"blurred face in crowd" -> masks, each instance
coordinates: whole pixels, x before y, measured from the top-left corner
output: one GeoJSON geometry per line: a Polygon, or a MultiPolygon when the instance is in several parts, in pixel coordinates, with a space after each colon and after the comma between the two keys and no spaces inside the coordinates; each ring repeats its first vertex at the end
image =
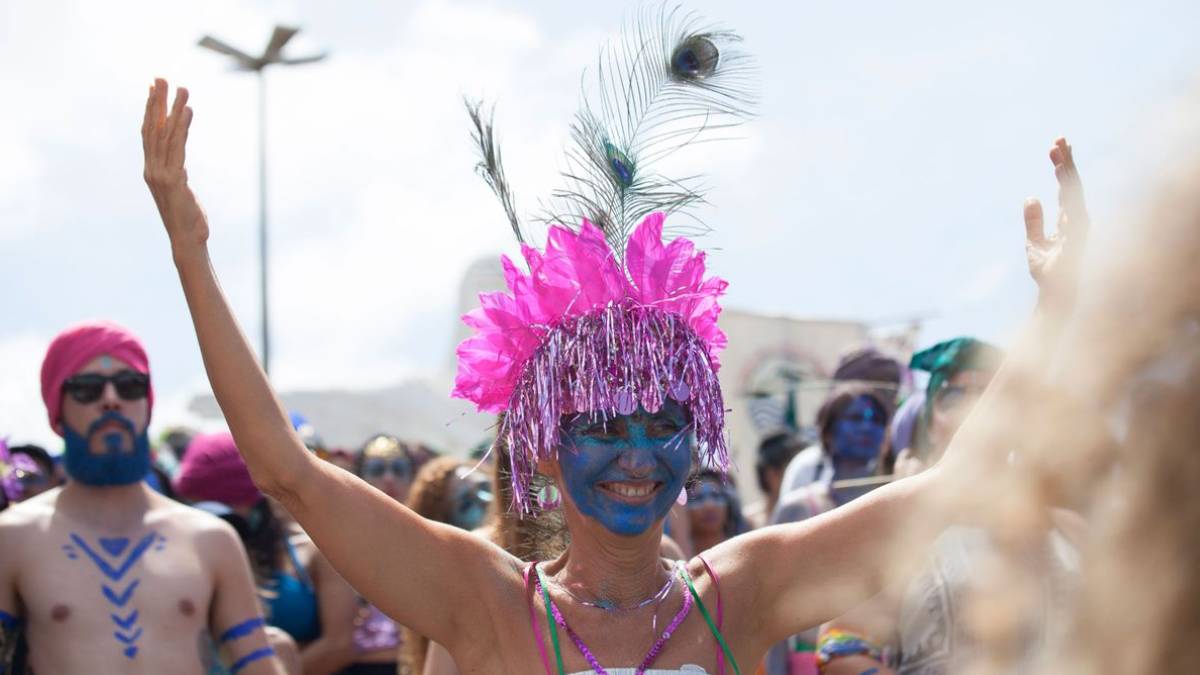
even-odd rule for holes
{"type": "Polygon", "coordinates": [[[54,487],[53,476],[46,473],[44,468],[35,463],[29,468],[32,470],[18,470],[17,477],[21,487],[21,499],[28,499],[38,495],[54,487]]]}
{"type": "Polygon", "coordinates": [[[939,454],[946,448],[970,411],[978,401],[994,374],[994,371],[976,370],[961,370],[945,381],[940,389],[935,392],[928,434],[933,450],[939,454]]]}
{"type": "Polygon", "coordinates": [[[137,372],[122,360],[106,356],[100,356],[88,362],[64,382],[62,411],[58,429],[65,441],[65,464],[68,475],[82,483],[100,486],[123,485],[140,481],[149,470],[149,441],[146,433],[149,417],[147,394],[149,380],[147,376],[137,372]]]}
{"type": "Polygon", "coordinates": [[[884,412],[878,402],[868,395],[860,395],[853,400],[841,413],[834,422],[832,428],[832,453],[835,458],[847,459],[865,462],[875,461],[879,457],[885,436],[887,419],[884,412]]]}
{"type": "Polygon", "coordinates": [[[693,534],[714,536],[723,534],[727,525],[728,513],[728,498],[720,484],[712,480],[705,479],[700,481],[690,492],[687,507],[693,534]]]}
{"type": "Polygon", "coordinates": [[[763,491],[773,501],[778,498],[783,475],[786,465],[784,466],[767,466],[762,469],[762,483],[765,488],[763,491]]]}
{"type": "Polygon", "coordinates": [[[448,522],[465,530],[473,530],[481,526],[486,518],[493,499],[490,475],[482,471],[471,471],[469,467],[459,467],[452,476],[447,491],[450,497],[448,522]]]}
{"type": "Polygon", "coordinates": [[[396,440],[381,437],[364,447],[361,468],[361,477],[373,486],[400,502],[407,500],[414,475],[414,467],[411,457],[396,440]]]}

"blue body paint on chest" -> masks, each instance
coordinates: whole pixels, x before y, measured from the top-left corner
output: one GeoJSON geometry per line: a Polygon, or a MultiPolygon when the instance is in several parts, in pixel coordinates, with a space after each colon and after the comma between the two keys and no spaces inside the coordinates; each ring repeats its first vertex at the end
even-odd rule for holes
{"type": "Polygon", "coordinates": [[[613,427],[609,432],[592,424],[580,429],[578,423],[564,431],[564,446],[558,454],[564,484],[574,503],[581,513],[595,519],[614,533],[630,536],[641,534],[667,514],[682,489],[691,467],[691,448],[686,432],[688,425],[686,413],[675,401],[668,401],[659,412],[652,415],[643,410],[633,415],[623,415],[607,423],[613,427]],[[651,498],[633,503],[619,499],[603,486],[615,485],[651,487],[655,490],[651,498]]]}
{"type": "Polygon", "coordinates": [[[139,613],[136,608],[128,607],[140,583],[140,579],[131,577],[130,572],[152,546],[157,542],[161,544],[162,538],[155,532],[150,532],[134,543],[128,538],[98,538],[98,547],[94,547],[78,534],[70,533],[71,545],[64,545],[63,549],[70,560],[78,559],[77,551],[81,551],[112,584],[102,583],[100,591],[115,612],[109,615],[116,629],[112,634],[127,658],[134,659],[139,649],[137,643],[143,634],[143,629],[137,625],[139,613]]]}

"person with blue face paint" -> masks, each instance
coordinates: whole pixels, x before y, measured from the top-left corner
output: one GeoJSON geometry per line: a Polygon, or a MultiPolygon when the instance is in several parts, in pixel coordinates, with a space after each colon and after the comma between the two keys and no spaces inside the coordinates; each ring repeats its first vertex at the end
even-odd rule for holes
{"type": "MultiPolygon", "coordinates": [[[[66,330],[52,341],[42,365],[42,391],[51,427],[63,437],[67,482],[0,513],[0,623],[24,624],[29,666],[36,672],[68,674],[146,672],[208,673],[196,646],[203,636],[220,635],[260,615],[247,559],[232,528],[220,520],[159,495],[145,483],[151,457],[147,433],[154,398],[146,350],[130,331],[110,322],[87,322],[66,330]]],[[[229,654],[243,662],[242,673],[282,673],[263,632],[252,627],[229,640],[229,654]]],[[[5,653],[5,632],[0,630],[0,654],[5,653]]]]}
{"type": "MultiPolygon", "coordinates": [[[[149,89],[142,129],[147,183],[161,216],[214,392],[256,485],[291,511],[343,577],[384,613],[446,647],[464,673],[590,673],[732,673],[751,672],[771,645],[875,595],[895,565],[896,538],[926,495],[942,493],[960,474],[971,445],[991,440],[973,415],[939,463],[919,475],[889,483],[821,518],[754,530],[677,565],[660,557],[663,520],[697,463],[694,452],[725,466],[728,456],[716,355],[727,339],[716,323],[724,280],[705,277],[704,256],[687,239],[663,240],[664,213],[648,214],[615,252],[598,226],[552,227],[544,250],[523,246],[530,274],[505,260],[506,292],[483,295],[480,309],[465,318],[476,333],[460,345],[455,394],[501,416],[497,430],[510,449],[514,509],[530,509],[536,472],[549,482],[536,499],[542,509],[559,502],[570,540],[564,553],[550,561],[528,562],[459,528],[428,520],[357,478],[311,455],[297,436],[220,288],[208,249],[209,223],[187,178],[185,151],[192,114],[184,88],[169,107],[167,81],[158,79],[149,89]]],[[[710,81],[717,68],[718,34],[680,32],[687,38],[666,52],[680,82],[710,81]]],[[[875,442],[876,409],[863,405],[836,431],[830,417],[826,444],[840,443],[843,467],[868,465],[867,451],[875,442]]],[[[1063,250],[1030,240],[1030,265],[1043,288],[1064,268],[1054,264],[1063,250]]],[[[600,155],[624,176],[636,166],[611,142],[600,155]]],[[[982,403],[1015,390],[1012,373],[1002,368],[982,403]]],[[[919,532],[904,541],[918,551],[933,539],[919,532]]],[[[481,137],[491,133],[475,114],[481,137]]]]}
{"type": "Polygon", "coordinates": [[[641,409],[636,413],[609,419],[602,416],[577,415],[568,420],[562,435],[565,452],[560,452],[557,470],[551,466],[547,467],[548,474],[560,479],[568,496],[567,520],[580,515],[589,517],[613,533],[628,536],[641,535],[663,520],[683,489],[692,467],[692,448],[686,433],[688,422],[686,409],[669,399],[659,412],[652,415],[641,409]]]}
{"type": "Polygon", "coordinates": [[[865,494],[870,488],[830,489],[835,480],[862,478],[878,473],[885,449],[889,409],[872,388],[853,386],[840,389],[828,398],[819,411],[817,420],[820,442],[803,450],[792,459],[784,473],[783,491],[772,517],[772,524],[801,521],[865,494]]]}
{"type": "MultiPolygon", "coordinates": [[[[838,480],[868,477],[877,473],[885,451],[888,408],[880,398],[877,389],[860,386],[848,386],[834,392],[818,410],[817,420],[820,442],[803,450],[792,459],[784,475],[784,485],[791,488],[781,495],[770,521],[774,525],[802,522],[861,497],[876,486],[835,489],[831,485],[838,480]]],[[[809,628],[772,647],[767,659],[769,673],[786,672],[788,658],[804,658],[809,651],[806,646],[816,645],[817,637],[816,627],[809,628]]]]}

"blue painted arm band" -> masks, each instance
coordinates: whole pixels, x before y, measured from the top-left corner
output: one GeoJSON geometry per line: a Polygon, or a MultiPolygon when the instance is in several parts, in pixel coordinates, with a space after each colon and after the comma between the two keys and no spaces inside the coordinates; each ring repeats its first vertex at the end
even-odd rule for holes
{"type": "Polygon", "coordinates": [[[220,635],[218,642],[223,643],[241,638],[249,635],[256,630],[265,626],[267,622],[261,617],[257,617],[244,621],[230,628],[220,635]]]}
{"type": "Polygon", "coordinates": [[[239,659],[230,668],[231,675],[235,675],[249,664],[260,659],[273,656],[275,653],[272,647],[264,647],[254,651],[239,659]]]}
{"type": "Polygon", "coordinates": [[[21,618],[0,610],[0,627],[8,629],[15,629],[21,626],[22,622],[21,618]]]}

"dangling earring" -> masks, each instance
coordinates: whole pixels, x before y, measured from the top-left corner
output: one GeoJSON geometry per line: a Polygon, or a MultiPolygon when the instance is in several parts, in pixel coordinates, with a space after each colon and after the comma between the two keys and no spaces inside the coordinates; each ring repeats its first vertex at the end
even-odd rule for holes
{"type": "Polygon", "coordinates": [[[676,504],[680,506],[684,506],[687,504],[688,498],[686,486],[680,489],[681,490],[676,500],[676,504]]]}
{"type": "Polygon", "coordinates": [[[557,486],[552,483],[548,483],[541,488],[537,494],[537,502],[540,509],[546,511],[555,509],[561,504],[561,496],[557,486]]]}

